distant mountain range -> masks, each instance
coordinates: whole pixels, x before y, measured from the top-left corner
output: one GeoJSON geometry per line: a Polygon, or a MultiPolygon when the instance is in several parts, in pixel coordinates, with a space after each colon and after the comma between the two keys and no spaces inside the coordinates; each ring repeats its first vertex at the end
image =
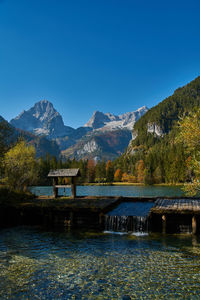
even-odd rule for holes
{"type": "Polygon", "coordinates": [[[92,158],[97,160],[100,159],[113,159],[122,154],[128,145],[131,138],[131,132],[136,121],[149,110],[144,106],[135,111],[116,116],[110,113],[103,113],[96,110],[90,120],[83,126],[76,129],[69,126],[64,125],[62,117],[53,106],[53,104],[46,100],[41,101],[36,103],[33,107],[26,111],[24,111],[10,121],[10,124],[17,129],[31,133],[35,137],[44,138],[52,142],[56,142],[63,156],[70,158],[83,159],[92,158]]]}
{"type": "Polygon", "coordinates": [[[102,131],[106,131],[124,129],[132,130],[135,123],[148,110],[146,106],[144,106],[135,111],[122,114],[123,115],[116,116],[110,113],[105,114],[101,112],[97,111],[95,111],[93,115],[89,121],[84,125],[84,127],[88,127],[94,129],[92,130],[99,129],[102,131]]]}
{"type": "MultiPolygon", "coordinates": [[[[76,129],[65,125],[61,116],[55,109],[52,103],[46,100],[40,101],[27,111],[23,111],[20,115],[10,121],[10,124],[15,127],[17,134],[23,134],[31,142],[35,144],[39,154],[46,151],[54,153],[58,156],[58,152],[64,157],[68,158],[85,159],[92,158],[96,160],[101,159],[115,159],[125,152],[121,159],[130,156],[133,163],[137,163],[137,161],[143,159],[147,165],[147,170],[152,173],[162,170],[169,168],[175,160],[179,161],[180,154],[176,157],[174,157],[176,150],[172,149],[171,145],[176,148],[175,138],[177,133],[177,122],[182,115],[200,107],[200,76],[188,84],[183,87],[176,90],[173,95],[167,98],[154,107],[149,110],[144,106],[135,111],[116,116],[110,113],[106,113],[95,111],[89,121],[84,125],[76,129]],[[172,162],[167,160],[170,151],[173,158],[172,162]],[[168,166],[163,167],[166,161],[168,166]]],[[[162,173],[163,178],[167,175],[162,173]]]]}

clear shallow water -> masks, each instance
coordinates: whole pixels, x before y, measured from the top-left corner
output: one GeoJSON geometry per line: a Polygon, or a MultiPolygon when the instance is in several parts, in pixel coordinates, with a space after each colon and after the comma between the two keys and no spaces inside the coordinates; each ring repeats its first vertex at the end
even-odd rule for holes
{"type": "Polygon", "coordinates": [[[164,298],[193,299],[198,299],[200,292],[200,246],[199,239],[191,236],[169,236],[153,235],[136,237],[131,235],[122,235],[85,232],[65,232],[61,233],[55,232],[44,232],[37,228],[19,227],[8,229],[0,230],[0,299],[128,299],[160,299],[164,298]]]}
{"type": "MultiPolygon", "coordinates": [[[[134,196],[183,196],[184,194],[180,187],[178,186],[77,186],[77,195],[80,196],[88,196],[86,195],[95,196],[134,196]]],[[[39,186],[41,187],[33,187],[32,186],[31,191],[37,195],[52,195],[53,191],[52,187],[46,186],[45,187],[39,186]]],[[[70,188],[66,188],[66,196],[72,195],[71,194],[70,188]]],[[[64,191],[64,189],[59,189],[59,195],[63,195],[64,191]]]]}

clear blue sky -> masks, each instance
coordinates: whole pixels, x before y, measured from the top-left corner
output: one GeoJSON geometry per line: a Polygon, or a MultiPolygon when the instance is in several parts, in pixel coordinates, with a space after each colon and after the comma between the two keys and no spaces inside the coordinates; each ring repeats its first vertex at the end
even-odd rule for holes
{"type": "Polygon", "coordinates": [[[74,127],[80,126],[87,122],[94,110],[118,114],[135,110],[144,105],[152,107],[169,95],[177,88],[192,80],[200,74],[200,40],[199,36],[200,28],[200,1],[169,0],[163,1],[143,0],[0,0],[0,100],[1,108],[0,115],[9,120],[19,114],[23,109],[28,110],[35,102],[45,99],[51,101],[57,110],[62,114],[65,124],[74,127]]]}

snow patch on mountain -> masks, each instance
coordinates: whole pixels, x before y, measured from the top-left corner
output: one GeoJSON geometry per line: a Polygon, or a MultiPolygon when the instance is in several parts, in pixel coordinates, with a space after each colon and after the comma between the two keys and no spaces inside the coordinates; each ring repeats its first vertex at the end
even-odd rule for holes
{"type": "Polygon", "coordinates": [[[96,111],[93,114],[90,120],[82,127],[75,129],[64,124],[62,117],[56,110],[51,102],[44,100],[38,102],[30,109],[21,113],[9,122],[17,129],[28,131],[38,136],[44,136],[50,140],[55,141],[64,155],[67,157],[79,159],[84,159],[97,157],[103,159],[113,159],[122,154],[131,139],[131,133],[135,123],[140,117],[146,113],[148,109],[144,106],[135,111],[122,114],[117,116],[113,114],[96,111]]]}
{"type": "Polygon", "coordinates": [[[29,131],[37,135],[44,135],[50,139],[54,139],[68,134],[69,132],[75,130],[72,128],[64,125],[63,119],[59,113],[54,108],[52,103],[46,100],[41,100],[43,101],[38,102],[31,108],[27,111],[24,111],[15,118],[10,121],[11,125],[17,128],[24,130],[29,131]]]}
{"type": "Polygon", "coordinates": [[[117,116],[110,113],[104,113],[97,111],[94,112],[92,117],[91,118],[84,126],[86,127],[90,127],[94,130],[109,131],[120,129],[125,129],[132,130],[135,123],[142,115],[148,111],[148,109],[145,105],[137,110],[132,112],[125,113],[121,115],[117,116]]]}

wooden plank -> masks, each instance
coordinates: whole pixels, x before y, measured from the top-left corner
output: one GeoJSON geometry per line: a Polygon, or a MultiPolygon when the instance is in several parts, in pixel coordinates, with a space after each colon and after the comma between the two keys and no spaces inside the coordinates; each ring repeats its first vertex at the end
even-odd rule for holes
{"type": "Polygon", "coordinates": [[[155,205],[151,210],[151,211],[158,214],[173,213],[185,213],[189,214],[195,211],[195,213],[200,213],[200,199],[189,199],[185,198],[181,199],[163,199],[159,198],[155,201],[155,205]]]}
{"type": "Polygon", "coordinates": [[[55,185],[56,188],[70,188],[70,185],[55,185]]]}
{"type": "Polygon", "coordinates": [[[75,198],[76,196],[76,178],[74,177],[72,177],[71,188],[71,194],[72,198],[75,198]]]}
{"type": "Polygon", "coordinates": [[[54,198],[57,198],[58,194],[58,191],[56,187],[57,182],[57,178],[53,178],[53,190],[54,198]]]}
{"type": "Polygon", "coordinates": [[[196,234],[197,227],[196,216],[193,216],[192,219],[192,233],[195,234],[196,234]]]}

